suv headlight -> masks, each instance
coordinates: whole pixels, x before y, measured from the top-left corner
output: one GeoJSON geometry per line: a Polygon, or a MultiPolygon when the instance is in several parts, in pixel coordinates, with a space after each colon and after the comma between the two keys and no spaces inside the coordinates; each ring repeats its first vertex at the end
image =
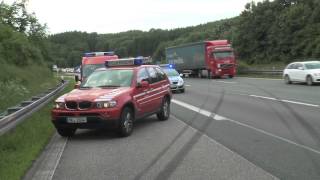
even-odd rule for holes
{"type": "Polygon", "coordinates": [[[111,108],[116,106],[117,104],[117,102],[113,100],[109,101],[102,101],[96,102],[96,107],[99,108],[111,108]]]}
{"type": "Polygon", "coordinates": [[[63,102],[55,102],[55,106],[53,106],[57,109],[64,109],[65,107],[65,103],[63,102]]]}

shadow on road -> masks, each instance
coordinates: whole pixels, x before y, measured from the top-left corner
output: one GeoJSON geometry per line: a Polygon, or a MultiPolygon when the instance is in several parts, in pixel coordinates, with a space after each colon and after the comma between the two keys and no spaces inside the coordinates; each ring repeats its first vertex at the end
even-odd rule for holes
{"type": "MultiPolygon", "coordinates": [[[[116,129],[91,129],[93,130],[87,129],[79,129],[75,132],[77,133],[71,138],[68,139],[72,141],[82,140],[80,141],[87,140],[95,140],[99,139],[104,140],[122,138],[120,137],[119,137],[116,131],[116,129]]],[[[161,123],[155,116],[151,116],[146,118],[138,120],[134,123],[134,130],[132,136],[134,136],[134,133],[138,131],[142,131],[148,126],[152,126],[153,123],[161,123]]],[[[129,138],[131,137],[126,137],[129,138]]]]}

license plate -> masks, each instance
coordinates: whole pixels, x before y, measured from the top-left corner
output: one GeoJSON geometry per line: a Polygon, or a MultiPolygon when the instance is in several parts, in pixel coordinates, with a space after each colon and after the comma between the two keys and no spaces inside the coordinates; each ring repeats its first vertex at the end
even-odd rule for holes
{"type": "Polygon", "coordinates": [[[86,123],[87,122],[87,118],[85,117],[68,117],[67,119],[67,123],[86,123]]]}
{"type": "Polygon", "coordinates": [[[173,84],[169,86],[172,88],[176,88],[177,86],[178,85],[173,85],[173,84]]]}

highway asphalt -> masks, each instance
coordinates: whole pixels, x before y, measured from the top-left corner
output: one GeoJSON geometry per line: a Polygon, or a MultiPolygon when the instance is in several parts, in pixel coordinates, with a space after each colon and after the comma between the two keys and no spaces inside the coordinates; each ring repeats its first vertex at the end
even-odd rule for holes
{"type": "MultiPolygon", "coordinates": [[[[170,179],[310,179],[320,179],[320,86],[307,86],[303,84],[286,85],[280,80],[240,78],[228,79],[186,79],[186,93],[174,94],[171,106],[171,116],[169,120],[163,122],[157,121],[155,115],[135,123],[134,133],[130,137],[124,138],[119,138],[113,133],[100,130],[79,130],[74,137],[66,139],[56,135],[50,144],[62,144],[57,148],[57,153],[50,158],[41,157],[42,165],[31,171],[37,171],[30,174],[49,174],[48,179],[170,179]],[[45,166],[45,161],[51,162],[50,166],[45,166]]],[[[39,175],[38,179],[42,179],[39,175]]]]}

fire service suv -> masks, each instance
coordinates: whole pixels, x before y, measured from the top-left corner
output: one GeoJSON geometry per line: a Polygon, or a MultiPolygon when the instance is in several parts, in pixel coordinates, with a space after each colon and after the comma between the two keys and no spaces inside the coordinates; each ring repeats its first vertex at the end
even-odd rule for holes
{"type": "Polygon", "coordinates": [[[156,114],[159,120],[168,120],[170,113],[170,104],[171,96],[170,83],[167,77],[160,67],[155,65],[146,65],[146,63],[150,63],[152,59],[142,57],[132,58],[106,61],[104,68],[100,68],[94,71],[86,80],[82,82],[78,88],[58,98],[55,102],[55,106],[52,112],[52,121],[60,135],[66,137],[74,135],[77,128],[90,129],[111,127],[116,128],[120,136],[129,136],[133,130],[133,124],[135,120],[154,114],[156,114]]]}
{"type": "Polygon", "coordinates": [[[223,76],[227,76],[231,78],[235,76],[236,70],[236,62],[233,49],[230,43],[226,40],[216,40],[214,41],[207,41],[195,43],[188,44],[172,47],[166,48],[166,59],[169,64],[173,64],[176,70],[180,73],[187,73],[199,77],[218,78],[223,76]]]}

